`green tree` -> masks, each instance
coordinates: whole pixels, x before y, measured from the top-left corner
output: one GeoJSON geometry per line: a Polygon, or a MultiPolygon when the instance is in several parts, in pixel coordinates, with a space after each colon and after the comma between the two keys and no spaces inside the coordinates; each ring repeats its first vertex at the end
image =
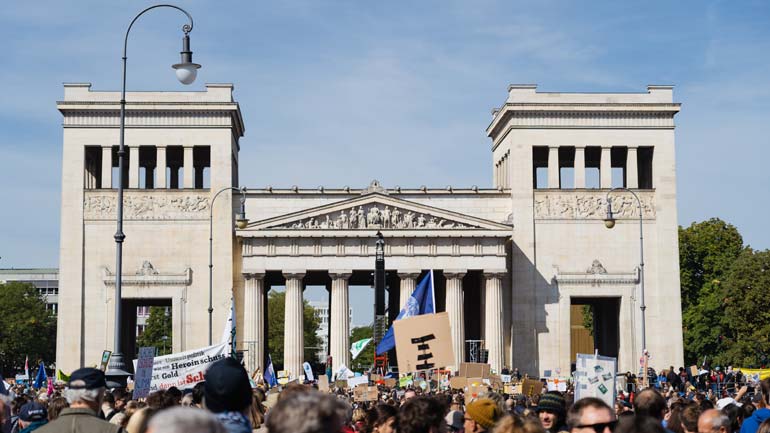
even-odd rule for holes
{"type": "MultiPolygon", "coordinates": [[[[273,290],[269,292],[268,303],[268,350],[275,367],[276,371],[283,369],[284,361],[283,357],[284,337],[284,319],[285,292],[278,292],[273,290]]],[[[316,363],[318,349],[321,345],[321,340],[316,334],[321,322],[315,317],[313,308],[304,300],[303,328],[304,336],[304,359],[312,364],[316,363]]]]}
{"type": "MultiPolygon", "coordinates": [[[[350,368],[355,370],[368,369],[373,365],[374,351],[375,348],[373,340],[364,349],[355,359],[351,359],[351,364],[350,368]]],[[[350,342],[352,343],[367,338],[372,338],[373,334],[373,330],[371,326],[365,326],[361,327],[356,327],[351,330],[350,342]]]]}
{"type": "Polygon", "coordinates": [[[723,313],[724,294],[721,282],[743,249],[743,239],[735,227],[717,218],[713,218],[707,221],[691,224],[688,228],[679,228],[680,274],[685,360],[689,364],[698,364],[704,355],[713,356],[712,361],[718,361],[717,357],[725,354],[724,337],[730,329],[723,313]]]}
{"type": "Polygon", "coordinates": [[[4,284],[0,284],[0,369],[5,376],[10,377],[24,368],[25,357],[29,357],[30,370],[33,375],[39,360],[48,363],[54,361],[56,348],[56,320],[52,313],[46,310],[46,305],[41,299],[37,289],[31,284],[15,282],[11,282],[4,284]]]}
{"type": "Polygon", "coordinates": [[[150,308],[150,313],[146,323],[145,329],[141,336],[136,340],[137,351],[139,347],[155,347],[160,356],[172,353],[172,320],[170,308],[154,306],[150,308]]]}
{"type": "Polygon", "coordinates": [[[767,364],[770,350],[770,310],[767,306],[767,295],[770,291],[770,250],[758,252],[747,247],[736,260],[722,285],[723,304],[719,306],[730,328],[724,335],[724,345],[725,349],[723,362],[746,367],[759,367],[767,364]]]}

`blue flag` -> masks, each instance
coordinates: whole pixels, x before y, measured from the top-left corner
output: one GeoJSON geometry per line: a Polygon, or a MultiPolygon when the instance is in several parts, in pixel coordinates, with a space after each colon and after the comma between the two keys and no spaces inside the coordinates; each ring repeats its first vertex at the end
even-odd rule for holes
{"type": "Polygon", "coordinates": [[[268,355],[268,364],[265,369],[264,376],[265,381],[269,387],[277,386],[278,384],[271,357],[272,356],[268,355]]]}
{"type": "Polygon", "coordinates": [[[45,383],[47,386],[47,376],[44,364],[41,360],[40,365],[35,379],[34,386],[35,388],[40,389],[45,383]]]}
{"type": "MultiPolygon", "coordinates": [[[[433,271],[432,270],[425,275],[411,295],[395,320],[398,320],[424,314],[435,314],[435,301],[433,271]]],[[[377,356],[394,348],[395,348],[395,338],[392,324],[387,332],[377,346],[376,350],[377,356]]]]}

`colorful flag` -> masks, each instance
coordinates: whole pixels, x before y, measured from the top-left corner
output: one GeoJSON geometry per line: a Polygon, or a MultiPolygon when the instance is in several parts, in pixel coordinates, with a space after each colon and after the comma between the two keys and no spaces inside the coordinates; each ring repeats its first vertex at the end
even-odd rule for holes
{"type": "Polygon", "coordinates": [[[268,364],[265,369],[264,376],[265,381],[269,387],[277,386],[278,383],[273,365],[272,360],[270,355],[268,355],[268,364]]]}
{"type": "Polygon", "coordinates": [[[28,356],[26,356],[25,359],[25,365],[24,367],[26,379],[29,380],[29,369],[28,356]]]}
{"type": "Polygon", "coordinates": [[[41,361],[39,367],[38,372],[36,376],[34,384],[34,388],[40,389],[46,384],[47,380],[47,375],[45,369],[45,367],[43,361],[41,361]]]}
{"type": "MultiPolygon", "coordinates": [[[[411,295],[395,320],[398,320],[424,314],[431,314],[435,313],[435,300],[433,270],[431,270],[424,277],[411,295]]],[[[376,349],[377,356],[394,348],[395,348],[395,338],[392,324],[378,345],[376,349]]]]}
{"type": "Polygon", "coordinates": [[[54,393],[53,380],[52,378],[48,378],[47,381],[47,394],[49,397],[54,393]]]}
{"type": "Polygon", "coordinates": [[[66,374],[65,374],[60,370],[57,369],[56,372],[56,381],[67,382],[69,382],[70,378],[70,376],[66,374]]]}
{"type": "Polygon", "coordinates": [[[236,353],[236,330],[235,311],[235,307],[234,298],[231,298],[231,306],[226,323],[225,327],[224,327],[222,336],[221,343],[226,343],[231,347],[230,354],[231,357],[235,357],[236,353]]]}
{"type": "Polygon", "coordinates": [[[0,395],[8,395],[8,388],[7,388],[5,380],[1,373],[0,374],[0,395]]]}
{"type": "Polygon", "coordinates": [[[372,338],[367,338],[365,339],[359,340],[353,343],[352,343],[350,351],[351,353],[351,359],[356,359],[363,350],[372,340],[372,338]]]}

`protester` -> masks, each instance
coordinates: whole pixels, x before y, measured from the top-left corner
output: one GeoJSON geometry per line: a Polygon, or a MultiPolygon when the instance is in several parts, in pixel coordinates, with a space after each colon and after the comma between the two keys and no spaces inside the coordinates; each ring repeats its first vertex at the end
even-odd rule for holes
{"type": "Polygon", "coordinates": [[[466,405],[466,410],[464,420],[464,433],[479,433],[486,432],[492,429],[497,421],[502,415],[503,412],[500,409],[498,403],[488,398],[481,398],[471,402],[466,405]]]}
{"type": "MultiPolygon", "coordinates": [[[[395,407],[387,404],[378,404],[375,408],[370,410],[372,414],[373,423],[369,432],[374,433],[394,433],[398,427],[397,421],[398,411],[395,407]]],[[[462,416],[460,413],[460,419],[462,416]]]]}
{"type": "Polygon", "coordinates": [[[401,407],[399,411],[398,422],[398,433],[444,433],[447,431],[446,424],[444,417],[445,409],[441,402],[434,398],[424,396],[409,398],[401,407]]]}
{"type": "Polygon", "coordinates": [[[619,419],[616,427],[613,433],[664,433],[665,430],[657,419],[649,416],[624,416],[619,419]]]}
{"type": "Polygon", "coordinates": [[[602,433],[607,433],[613,431],[617,422],[613,415],[612,410],[604,401],[597,398],[588,397],[579,400],[573,404],[567,413],[566,421],[571,433],[589,433],[593,432],[602,433]]]}
{"type": "Polygon", "coordinates": [[[62,410],[70,406],[66,398],[62,397],[56,397],[51,399],[49,403],[47,408],[48,412],[48,420],[52,421],[58,418],[62,410]]]}
{"type": "Polygon", "coordinates": [[[698,419],[697,429],[698,433],[731,433],[731,425],[730,418],[725,414],[719,410],[715,409],[710,409],[703,412],[698,419]]]}
{"type": "Polygon", "coordinates": [[[565,399],[561,393],[557,391],[550,391],[540,396],[536,412],[544,428],[548,433],[568,432],[565,422],[565,410],[566,403],[565,399]]]}
{"type": "Polygon", "coordinates": [[[688,405],[682,412],[681,422],[683,429],[685,433],[698,433],[698,420],[702,411],[699,405],[688,405]]]}
{"type": "Polygon", "coordinates": [[[19,418],[20,433],[29,433],[39,429],[39,428],[48,423],[47,410],[45,406],[37,402],[30,402],[21,407],[19,418]]]}
{"type": "Polygon", "coordinates": [[[767,407],[770,406],[770,377],[760,381],[761,397],[755,406],[757,406],[757,410],[754,411],[751,416],[746,418],[743,423],[741,428],[740,433],[755,433],[758,431],[760,424],[761,424],[770,418],[770,409],[767,407]]]}
{"type": "Polygon", "coordinates": [[[215,414],[216,418],[223,424],[227,433],[251,433],[252,427],[247,416],[249,408],[252,403],[252,395],[248,374],[241,364],[233,358],[224,358],[211,365],[205,374],[204,393],[204,406],[215,414]]]}
{"type": "Polygon", "coordinates": [[[304,392],[294,392],[290,395],[279,400],[275,407],[267,415],[267,432],[272,433],[319,433],[338,432],[342,428],[344,421],[340,413],[340,409],[345,410],[344,404],[332,396],[312,390],[304,392]]]}
{"type": "Polygon", "coordinates": [[[105,377],[102,371],[92,368],[81,368],[71,374],[66,393],[66,397],[70,407],[62,410],[58,418],[37,430],[40,433],[65,433],[69,432],[110,433],[120,432],[120,427],[99,419],[97,415],[102,403],[106,387],[105,377]]]}
{"type": "Polygon", "coordinates": [[[148,426],[147,433],[226,433],[225,429],[215,416],[205,411],[184,407],[176,407],[161,411],[151,419],[148,426]]]}

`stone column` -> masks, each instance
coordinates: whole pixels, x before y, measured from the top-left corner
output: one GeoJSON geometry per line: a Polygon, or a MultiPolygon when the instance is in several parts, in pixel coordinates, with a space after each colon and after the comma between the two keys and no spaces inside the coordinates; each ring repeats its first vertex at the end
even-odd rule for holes
{"type": "Polygon", "coordinates": [[[265,339],[264,328],[264,316],[265,312],[264,299],[264,273],[244,273],[245,282],[244,291],[244,330],[242,340],[244,349],[249,350],[246,354],[246,368],[250,375],[258,368],[264,373],[264,343],[265,339]]]}
{"type": "Polygon", "coordinates": [[[455,362],[451,369],[457,371],[461,363],[465,361],[464,314],[464,297],[462,283],[462,279],[465,274],[464,270],[460,271],[456,270],[445,270],[444,275],[446,278],[446,311],[449,316],[451,329],[452,345],[455,358],[455,362]]]}
{"type": "Polygon", "coordinates": [[[128,188],[139,188],[139,146],[129,146],[129,161],[128,188]]]}
{"type": "Polygon", "coordinates": [[[419,276],[421,272],[417,270],[412,270],[408,271],[401,271],[397,273],[400,279],[399,306],[401,310],[406,304],[407,300],[411,295],[414,291],[416,287],[416,280],[419,276]]]}
{"type": "Polygon", "coordinates": [[[157,189],[165,189],[168,187],[166,183],[166,146],[157,146],[156,149],[156,180],[155,184],[157,189]]]}
{"type": "Polygon", "coordinates": [[[194,188],[194,176],[195,168],[194,170],[193,150],[193,146],[185,146],[183,159],[184,163],[183,180],[183,188],[188,189],[194,188]]]}
{"type": "Polygon", "coordinates": [[[585,148],[581,146],[575,146],[574,169],[574,188],[579,189],[585,188],[585,148]]]}
{"type": "Polygon", "coordinates": [[[603,146],[601,149],[600,172],[600,188],[604,189],[608,189],[612,187],[612,179],[611,156],[611,147],[603,146]]]}
{"type": "Polygon", "coordinates": [[[626,168],[626,187],[630,189],[638,189],[638,172],[637,151],[637,147],[628,147],[627,151],[626,168]]]}
{"type": "Polygon", "coordinates": [[[486,310],[484,327],[485,331],[485,347],[488,351],[488,362],[493,370],[499,374],[504,364],[504,356],[503,305],[503,287],[502,280],[507,274],[502,271],[484,271],[485,291],[485,300],[486,310]]]}
{"type": "Polygon", "coordinates": [[[559,167],[559,163],[558,146],[549,146],[548,163],[548,188],[558,189],[560,186],[559,177],[560,179],[559,167]]]}
{"type": "Polygon", "coordinates": [[[303,283],[304,271],[293,271],[291,272],[283,272],[286,282],[284,333],[284,370],[287,370],[292,378],[303,377],[304,371],[302,367],[303,361],[304,344],[303,321],[303,283]]]}
{"type": "Polygon", "coordinates": [[[100,187],[104,189],[108,189],[112,188],[112,146],[102,146],[102,168],[101,183],[100,187]]]}
{"type": "Polygon", "coordinates": [[[328,271],[332,280],[331,295],[331,305],[329,329],[330,331],[330,339],[329,352],[332,357],[332,371],[337,372],[342,364],[350,368],[350,327],[349,288],[348,281],[352,274],[351,270],[344,271],[328,271]]]}

